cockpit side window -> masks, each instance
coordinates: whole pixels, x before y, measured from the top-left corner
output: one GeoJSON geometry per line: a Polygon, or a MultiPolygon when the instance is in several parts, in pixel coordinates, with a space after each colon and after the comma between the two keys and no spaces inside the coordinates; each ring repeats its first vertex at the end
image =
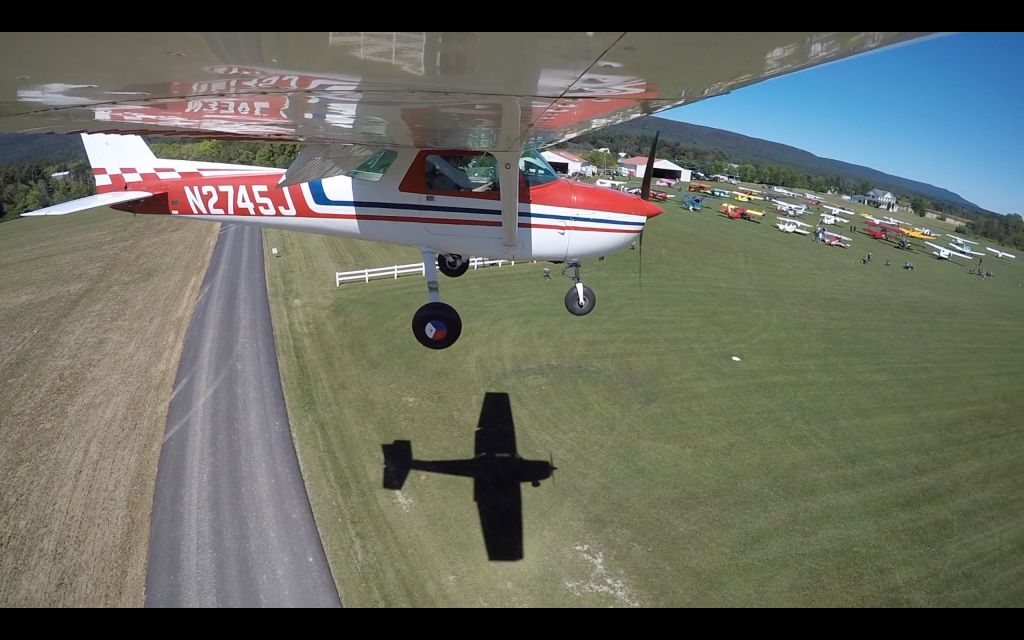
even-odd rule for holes
{"type": "Polygon", "coordinates": [[[499,186],[495,157],[487,153],[473,154],[448,154],[440,153],[427,155],[424,164],[427,190],[431,192],[498,192],[499,186]]]}
{"type": "Polygon", "coordinates": [[[384,174],[397,157],[397,153],[389,149],[382,149],[375,153],[357,167],[348,173],[351,178],[375,182],[381,180],[384,174]]]}

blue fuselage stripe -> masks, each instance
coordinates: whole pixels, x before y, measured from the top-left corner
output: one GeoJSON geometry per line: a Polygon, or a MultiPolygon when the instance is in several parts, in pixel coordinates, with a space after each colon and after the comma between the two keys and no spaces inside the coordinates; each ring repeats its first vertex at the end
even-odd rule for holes
{"type": "MultiPolygon", "coordinates": [[[[322,206],[353,207],[431,212],[459,213],[498,216],[502,215],[500,210],[479,208],[430,205],[407,204],[388,202],[331,200],[326,194],[319,179],[308,183],[315,204],[322,206]]],[[[520,210],[520,217],[609,224],[643,228],[645,223],[578,216],[567,216],[552,214],[533,213],[520,210]]]]}

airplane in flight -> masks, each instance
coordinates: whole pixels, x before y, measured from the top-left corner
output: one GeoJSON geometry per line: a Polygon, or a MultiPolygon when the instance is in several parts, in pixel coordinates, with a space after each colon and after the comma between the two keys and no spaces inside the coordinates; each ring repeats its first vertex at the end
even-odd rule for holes
{"type": "Polygon", "coordinates": [[[990,247],[986,247],[987,250],[995,254],[999,258],[1006,258],[1015,259],[1015,255],[990,247]]]}
{"type": "Polygon", "coordinates": [[[523,559],[523,531],[521,483],[529,482],[533,487],[539,487],[541,481],[552,477],[556,467],[549,461],[523,459],[517,451],[513,418],[508,394],[488,392],[485,396],[475,434],[474,457],[468,459],[427,461],[413,459],[411,441],[399,440],[382,446],[384,461],[383,488],[391,490],[401,490],[411,470],[474,478],[473,496],[476,503],[489,559],[493,561],[512,561],[523,559]]]}
{"type": "Polygon", "coordinates": [[[968,259],[972,259],[972,256],[967,254],[961,253],[955,250],[935,244],[931,242],[926,242],[924,243],[932,247],[937,250],[931,253],[940,259],[951,260],[951,256],[956,256],[968,259]]]}
{"type": "Polygon", "coordinates": [[[413,314],[412,333],[423,346],[443,350],[456,342],[463,326],[457,311],[441,301],[437,270],[455,277],[464,272],[469,256],[565,263],[573,283],[564,300],[572,315],[585,315],[595,308],[595,292],[581,282],[581,260],[602,256],[642,240],[644,227],[661,209],[642,198],[560,179],[537,151],[609,125],[717,96],[760,81],[920,37],[920,33],[765,33],[745,35],[741,43],[712,34],[605,32],[556,33],[342,32],[321,33],[124,33],[116,35],[77,33],[8,33],[0,42],[0,131],[160,135],[305,143],[303,151],[285,172],[180,165],[148,155],[137,143],[106,137],[93,146],[103,159],[92,159],[98,194],[83,204],[191,219],[237,222],[416,246],[424,257],[429,302],[413,314]],[[691,51],[717,64],[688,69],[675,63],[691,51]]]}

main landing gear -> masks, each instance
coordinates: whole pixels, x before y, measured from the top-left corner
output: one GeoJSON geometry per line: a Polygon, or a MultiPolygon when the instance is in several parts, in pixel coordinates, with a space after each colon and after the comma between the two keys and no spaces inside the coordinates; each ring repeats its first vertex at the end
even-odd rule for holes
{"type": "Polygon", "coordinates": [[[468,259],[454,254],[436,254],[433,250],[421,249],[424,261],[428,292],[431,301],[421,307],[414,315],[412,322],[412,332],[419,343],[431,349],[446,349],[456,342],[461,334],[462,324],[460,316],[454,308],[440,301],[440,296],[437,278],[437,269],[449,277],[458,277],[465,273],[469,265],[468,259]]]}
{"type": "MultiPolygon", "coordinates": [[[[469,267],[468,258],[455,254],[439,254],[429,249],[421,249],[424,261],[428,292],[430,302],[417,309],[412,321],[412,331],[417,341],[425,347],[438,350],[448,348],[457,341],[461,334],[462,324],[460,316],[453,307],[440,301],[437,270],[450,277],[457,277],[463,275],[469,267]]],[[[564,300],[566,309],[573,315],[582,316],[589,314],[596,306],[596,296],[593,290],[581,282],[581,265],[577,259],[566,263],[562,271],[563,275],[571,279],[575,283],[567,292],[564,300]]]]}
{"type": "Polygon", "coordinates": [[[572,260],[566,264],[562,271],[563,275],[573,280],[574,286],[569,289],[564,300],[566,309],[573,315],[582,316],[589,314],[594,308],[596,304],[596,297],[594,291],[589,287],[582,284],[580,274],[581,266],[579,260],[572,260]],[[573,271],[572,275],[568,274],[569,269],[573,271]]]}

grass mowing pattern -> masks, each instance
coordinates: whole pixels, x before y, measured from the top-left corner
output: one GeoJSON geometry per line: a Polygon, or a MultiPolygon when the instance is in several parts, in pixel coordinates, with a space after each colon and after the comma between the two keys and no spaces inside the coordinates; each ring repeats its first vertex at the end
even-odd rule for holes
{"type": "Polygon", "coordinates": [[[482,270],[441,282],[443,299],[463,314],[464,335],[452,349],[437,353],[418,346],[409,329],[410,316],[426,299],[424,281],[417,277],[334,286],[333,271],[418,261],[415,250],[271,230],[265,237],[283,256],[267,259],[275,331],[289,410],[303,471],[334,575],[346,605],[725,606],[776,605],[1019,606],[1024,603],[1024,287],[1024,264],[985,259],[997,277],[983,281],[962,267],[857,235],[850,250],[823,246],[763,224],[729,220],[711,210],[692,215],[671,202],[645,235],[643,288],[637,288],[637,254],[628,250],[585,265],[584,280],[599,296],[596,311],[583,319],[570,316],[561,305],[569,280],[543,281],[540,263],[482,270]],[[488,390],[511,395],[520,453],[527,458],[555,457],[557,483],[523,488],[525,559],[516,563],[487,563],[469,480],[413,472],[400,495],[381,489],[381,444],[407,437],[418,459],[469,457],[481,400],[488,390]],[[909,257],[919,269],[911,273],[898,267],[909,257]]]}

